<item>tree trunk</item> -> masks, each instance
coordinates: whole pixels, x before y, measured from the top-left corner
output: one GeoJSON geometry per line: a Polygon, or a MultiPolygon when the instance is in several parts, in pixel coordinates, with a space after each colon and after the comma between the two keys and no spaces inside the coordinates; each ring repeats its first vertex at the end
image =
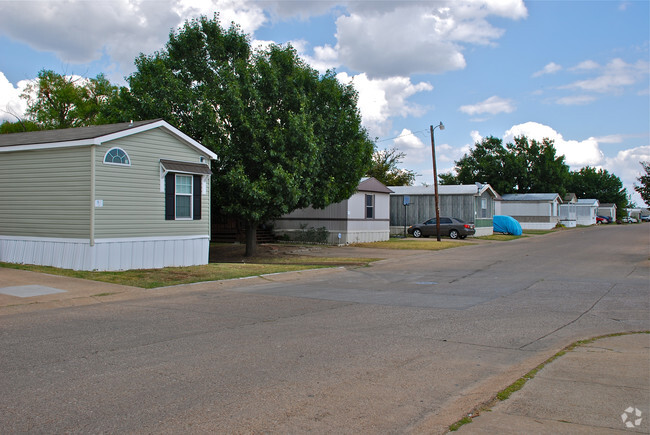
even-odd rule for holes
{"type": "Polygon", "coordinates": [[[246,247],[245,256],[250,257],[255,255],[257,251],[257,242],[256,237],[257,227],[257,223],[248,222],[246,225],[246,247]]]}

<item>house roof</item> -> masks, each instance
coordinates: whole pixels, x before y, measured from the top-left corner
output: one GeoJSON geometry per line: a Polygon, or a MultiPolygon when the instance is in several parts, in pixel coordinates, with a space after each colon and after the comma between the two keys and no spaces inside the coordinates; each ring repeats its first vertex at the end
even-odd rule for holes
{"type": "Polygon", "coordinates": [[[387,187],[382,183],[373,177],[366,177],[361,179],[357,190],[366,192],[387,193],[392,193],[392,190],[387,187]]]}
{"type": "Polygon", "coordinates": [[[566,203],[575,203],[577,200],[577,195],[574,193],[568,193],[564,196],[563,201],[566,203]]]}
{"type": "Polygon", "coordinates": [[[578,199],[577,204],[577,205],[588,206],[599,206],[599,201],[596,199],[578,199]]]}
{"type": "Polygon", "coordinates": [[[611,208],[611,207],[615,208],[617,207],[616,204],[612,203],[602,203],[598,206],[600,207],[607,208],[611,208]]]}
{"type": "Polygon", "coordinates": [[[196,141],[161,119],[151,120],[73,128],[20,133],[0,134],[0,152],[20,151],[64,147],[97,145],[127,136],[154,129],[159,128],[198,149],[213,159],[217,158],[216,154],[206,148],[196,141]]]}
{"type": "Polygon", "coordinates": [[[183,173],[211,175],[212,173],[208,164],[202,163],[198,163],[177,161],[162,159],[161,158],[160,162],[166,171],[170,171],[183,173]]]}
{"type": "MultiPolygon", "coordinates": [[[[499,196],[489,184],[475,183],[477,184],[465,185],[438,185],[438,191],[439,195],[479,195],[488,190],[495,198],[499,196]]],[[[395,195],[435,195],[435,190],[434,186],[389,186],[395,195]]]]}
{"type": "Polygon", "coordinates": [[[506,194],[502,195],[503,201],[541,201],[539,202],[554,201],[557,199],[561,204],[563,202],[558,193],[526,193],[524,194],[506,194]]]}

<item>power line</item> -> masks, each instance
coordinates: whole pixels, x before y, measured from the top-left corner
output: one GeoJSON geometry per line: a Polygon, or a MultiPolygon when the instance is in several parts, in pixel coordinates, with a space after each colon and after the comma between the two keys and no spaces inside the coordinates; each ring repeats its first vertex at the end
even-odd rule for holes
{"type": "Polygon", "coordinates": [[[426,130],[422,130],[413,132],[395,137],[378,140],[374,141],[377,142],[382,142],[396,139],[404,137],[411,136],[426,132],[428,130],[424,129],[426,130]]]}

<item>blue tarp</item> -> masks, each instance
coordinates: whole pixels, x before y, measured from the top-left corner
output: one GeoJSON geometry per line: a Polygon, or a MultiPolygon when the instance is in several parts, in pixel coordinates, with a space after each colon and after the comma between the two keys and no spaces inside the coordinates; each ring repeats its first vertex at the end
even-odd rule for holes
{"type": "Polygon", "coordinates": [[[493,218],[493,231],[496,232],[509,234],[518,236],[522,235],[522,230],[521,226],[519,222],[513,218],[509,216],[499,215],[495,215],[493,218]]]}

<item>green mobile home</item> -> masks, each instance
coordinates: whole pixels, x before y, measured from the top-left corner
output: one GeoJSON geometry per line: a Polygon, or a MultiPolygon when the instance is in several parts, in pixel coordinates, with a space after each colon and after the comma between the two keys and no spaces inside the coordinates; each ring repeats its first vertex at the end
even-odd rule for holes
{"type": "MultiPolygon", "coordinates": [[[[440,216],[459,218],[476,226],[476,236],[491,235],[493,231],[493,217],[495,213],[495,203],[499,197],[496,191],[488,184],[475,183],[470,185],[438,185],[440,216]]],[[[404,234],[404,228],[411,225],[424,222],[436,215],[435,206],[435,191],[434,186],[388,186],[393,192],[390,196],[390,224],[391,234],[404,234]],[[408,205],[404,205],[407,198],[408,205]]]]}
{"type": "Polygon", "coordinates": [[[0,261],[44,265],[80,270],[119,270],[204,264],[208,262],[210,231],[210,160],[216,158],[215,154],[163,120],[153,120],[76,128],[0,135],[0,261]]]}

